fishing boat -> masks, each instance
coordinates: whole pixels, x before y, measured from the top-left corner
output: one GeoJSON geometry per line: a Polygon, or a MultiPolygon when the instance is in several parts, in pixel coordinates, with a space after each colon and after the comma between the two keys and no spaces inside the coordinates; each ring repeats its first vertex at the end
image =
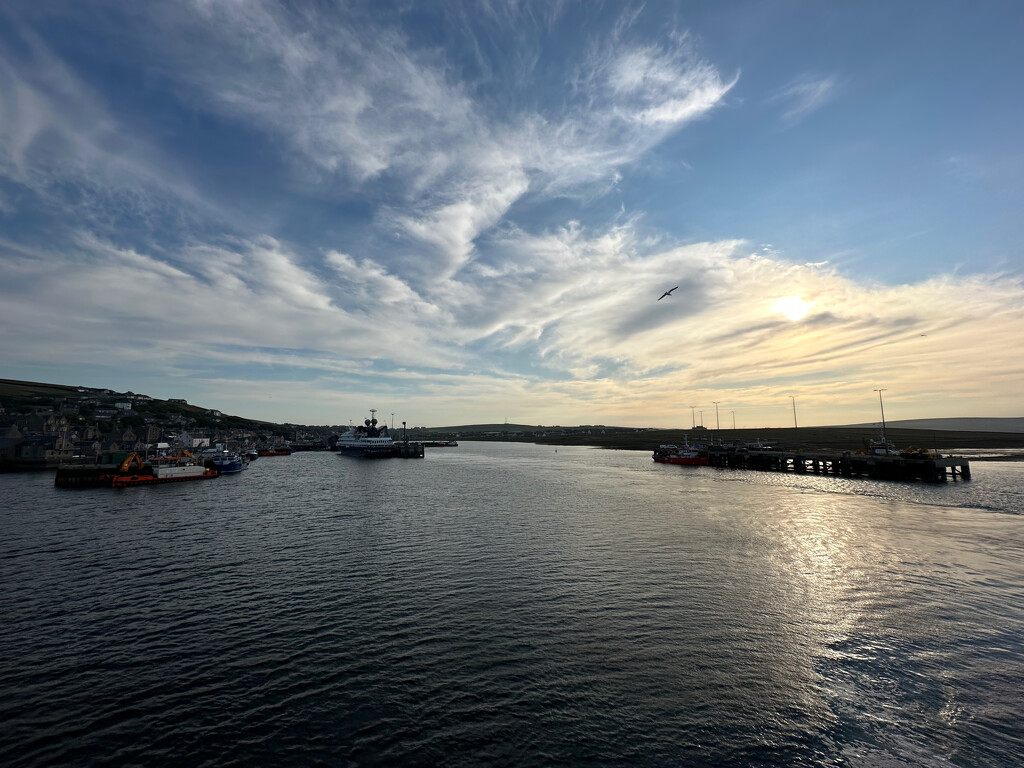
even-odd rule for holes
{"type": "Polygon", "coordinates": [[[697,445],[692,446],[687,443],[681,447],[672,444],[662,445],[655,449],[652,457],[654,462],[687,466],[707,466],[711,462],[706,450],[703,446],[697,445]]]}
{"type": "Polygon", "coordinates": [[[286,447],[277,447],[275,448],[262,448],[257,451],[259,457],[280,456],[284,456],[291,455],[292,451],[286,447]]]}
{"type": "Polygon", "coordinates": [[[205,450],[201,455],[201,457],[205,466],[216,470],[221,474],[230,474],[240,472],[248,468],[248,462],[240,455],[230,451],[222,449],[205,450]]]}
{"type": "Polygon", "coordinates": [[[877,456],[897,456],[901,453],[896,447],[894,443],[887,439],[884,434],[878,439],[870,439],[865,441],[865,447],[856,451],[856,453],[877,456]]]}

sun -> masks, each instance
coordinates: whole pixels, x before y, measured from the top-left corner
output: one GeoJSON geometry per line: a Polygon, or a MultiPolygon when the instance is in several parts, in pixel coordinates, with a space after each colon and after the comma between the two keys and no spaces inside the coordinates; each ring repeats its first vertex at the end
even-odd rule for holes
{"type": "Polygon", "coordinates": [[[778,299],[772,307],[772,311],[782,313],[791,321],[796,321],[801,319],[806,316],[814,302],[806,302],[798,296],[790,296],[778,299]]]}

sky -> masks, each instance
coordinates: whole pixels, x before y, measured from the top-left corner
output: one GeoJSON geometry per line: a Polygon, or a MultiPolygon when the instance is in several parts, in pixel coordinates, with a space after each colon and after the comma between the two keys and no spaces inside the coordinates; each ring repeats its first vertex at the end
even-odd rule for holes
{"type": "Polygon", "coordinates": [[[159,3],[6,0],[0,7],[0,377],[172,396],[244,417],[302,424],[344,424],[376,410],[413,427],[470,424],[788,427],[836,424],[907,418],[1024,416],[1024,14],[1021,2],[611,2],[170,0],[159,3]]]}

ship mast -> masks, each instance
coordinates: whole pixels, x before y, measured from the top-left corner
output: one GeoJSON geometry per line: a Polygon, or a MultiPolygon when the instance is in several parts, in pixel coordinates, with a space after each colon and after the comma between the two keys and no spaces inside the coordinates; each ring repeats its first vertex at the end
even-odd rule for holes
{"type": "Polygon", "coordinates": [[[879,398],[882,422],[881,423],[881,434],[882,440],[887,450],[888,446],[886,440],[884,406],[882,400],[882,392],[886,390],[884,388],[873,390],[878,392],[879,398]]]}

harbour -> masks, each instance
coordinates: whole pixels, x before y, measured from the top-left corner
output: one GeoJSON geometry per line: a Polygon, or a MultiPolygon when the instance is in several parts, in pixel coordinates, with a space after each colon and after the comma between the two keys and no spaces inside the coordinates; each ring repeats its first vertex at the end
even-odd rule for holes
{"type": "Polygon", "coordinates": [[[0,11],[0,635],[0,768],[309,766],[445,768],[1024,768],[1024,358],[1024,207],[1020,3],[699,3],[196,0],[166,3],[9,0],[0,11]]]}
{"type": "Polygon", "coordinates": [[[468,441],[413,462],[348,460],[324,451],[254,462],[239,478],[71,493],[55,487],[48,473],[0,474],[0,567],[4,582],[0,603],[8,630],[0,636],[0,761],[10,766],[171,762],[260,764],[286,758],[291,764],[506,765],[599,764],[610,754],[637,765],[1013,765],[1024,744],[1018,711],[1024,607],[1024,462],[979,463],[970,483],[895,483],[811,473],[747,472],[657,464],[648,452],[468,441]]]}

